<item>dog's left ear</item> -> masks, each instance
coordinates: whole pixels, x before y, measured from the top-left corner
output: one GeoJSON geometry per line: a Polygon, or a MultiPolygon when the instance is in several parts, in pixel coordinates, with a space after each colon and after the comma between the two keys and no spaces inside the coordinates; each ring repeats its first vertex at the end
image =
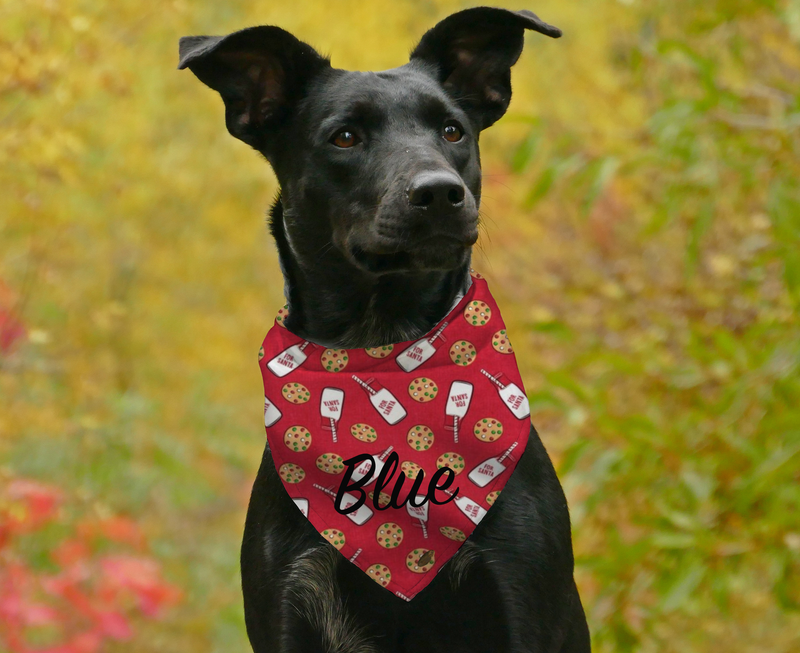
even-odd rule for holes
{"type": "Polygon", "coordinates": [[[511,98],[510,68],[515,64],[523,49],[525,29],[533,30],[554,38],[562,36],[561,30],[544,22],[528,10],[515,11],[486,7],[478,7],[458,12],[444,19],[426,33],[411,54],[411,61],[421,61],[431,65],[440,83],[464,109],[479,130],[489,127],[505,113],[511,98]]]}
{"type": "Polygon", "coordinates": [[[227,128],[232,135],[268,155],[273,138],[302,95],[309,81],[318,73],[331,67],[329,61],[317,53],[312,47],[280,28],[272,26],[256,26],[224,36],[190,36],[181,38],[179,44],[179,69],[189,68],[203,83],[220,93],[225,104],[227,128]]]}

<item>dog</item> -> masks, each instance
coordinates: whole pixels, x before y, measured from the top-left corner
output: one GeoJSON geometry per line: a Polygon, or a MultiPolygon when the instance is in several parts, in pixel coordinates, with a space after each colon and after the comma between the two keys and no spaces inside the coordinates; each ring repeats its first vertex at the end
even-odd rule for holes
{"type": "MultiPolygon", "coordinates": [[[[424,34],[405,65],[379,73],[337,70],[311,47],[276,26],[251,27],[223,37],[191,36],[180,39],[180,69],[189,68],[202,82],[222,95],[227,131],[265,156],[277,175],[281,191],[270,212],[270,230],[276,241],[289,311],[285,326],[296,335],[326,347],[363,348],[411,340],[427,334],[468,289],[471,249],[477,240],[481,191],[479,134],[503,116],[511,98],[510,70],[522,52],[526,30],[557,38],[562,32],[529,12],[480,7],[453,13],[424,34]]],[[[497,503],[428,587],[408,603],[379,587],[324,540],[286,494],[267,445],[252,491],[240,553],[247,634],[255,653],[524,653],[582,653],[590,651],[589,630],[573,576],[573,556],[567,503],[556,473],[536,431],[532,427],[529,444],[497,503]]]]}

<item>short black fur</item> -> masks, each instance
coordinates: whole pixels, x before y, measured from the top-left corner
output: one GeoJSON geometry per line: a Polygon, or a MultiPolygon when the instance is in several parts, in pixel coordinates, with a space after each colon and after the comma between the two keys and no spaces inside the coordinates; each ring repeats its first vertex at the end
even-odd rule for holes
{"type": "MultiPolygon", "coordinates": [[[[282,190],[270,214],[270,228],[278,247],[289,311],[286,327],[300,336],[325,346],[370,347],[413,339],[431,330],[468,286],[471,248],[477,239],[481,181],[478,135],[506,112],[511,95],[510,70],[522,52],[525,29],[558,38],[561,32],[529,12],[480,7],[452,14],[425,34],[405,66],[375,74],[338,70],[306,44],[277,27],[255,27],[223,37],[186,37],[180,41],[180,68],[188,68],[223,97],[228,131],[263,154],[274,168],[282,190]]],[[[543,652],[584,653],[590,650],[587,625],[573,577],[573,559],[567,502],[537,431],[532,429],[529,444],[501,496],[467,541],[430,584],[408,604],[384,590],[327,544],[301,514],[284,490],[267,446],[252,492],[241,555],[246,624],[255,653],[470,653],[543,652]]]]}

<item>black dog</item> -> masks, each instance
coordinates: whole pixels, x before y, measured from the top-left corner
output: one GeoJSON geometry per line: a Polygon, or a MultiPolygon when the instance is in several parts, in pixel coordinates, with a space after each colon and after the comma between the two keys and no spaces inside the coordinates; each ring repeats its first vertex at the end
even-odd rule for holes
{"type": "MultiPolygon", "coordinates": [[[[254,27],[223,37],[185,37],[180,42],[180,65],[223,96],[228,131],[263,154],[275,169],[282,192],[272,209],[270,226],[277,243],[290,311],[285,326],[300,337],[330,347],[371,347],[419,338],[434,326],[468,287],[471,246],[476,242],[481,183],[478,134],[504,115],[511,96],[510,69],[522,52],[526,28],[556,38],[562,33],[527,11],[514,12],[482,7],[455,13],[426,33],[404,67],[377,73],[338,70],[309,46],[277,27],[254,27]]],[[[461,549],[423,592],[408,604],[380,587],[325,542],[285,493],[267,446],[252,493],[241,556],[246,622],[250,640],[256,653],[589,652],[588,629],[574,580],[569,518],[565,497],[537,433],[532,429],[529,445],[498,501],[461,549]]]]}

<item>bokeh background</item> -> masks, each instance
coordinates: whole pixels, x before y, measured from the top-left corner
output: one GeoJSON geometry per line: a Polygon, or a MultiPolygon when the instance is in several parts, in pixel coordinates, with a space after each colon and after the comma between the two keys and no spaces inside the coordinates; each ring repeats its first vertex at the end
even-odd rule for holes
{"type": "MultiPolygon", "coordinates": [[[[513,75],[514,97],[506,118],[483,135],[483,232],[473,265],[488,277],[509,325],[540,432],[557,466],[571,506],[578,581],[598,652],[800,651],[800,59],[800,0],[539,0],[501,5],[530,8],[566,32],[560,41],[532,33],[513,75]]],[[[246,503],[263,446],[262,393],[256,353],[282,299],[282,280],[263,216],[278,188],[267,163],[225,132],[221,99],[177,65],[177,39],[184,34],[225,33],[254,24],[278,24],[332,56],[334,66],[367,70],[400,66],[421,34],[443,16],[469,4],[452,0],[246,2],[1,0],[0,13],[0,652],[246,652],[237,560],[246,503]]]]}

